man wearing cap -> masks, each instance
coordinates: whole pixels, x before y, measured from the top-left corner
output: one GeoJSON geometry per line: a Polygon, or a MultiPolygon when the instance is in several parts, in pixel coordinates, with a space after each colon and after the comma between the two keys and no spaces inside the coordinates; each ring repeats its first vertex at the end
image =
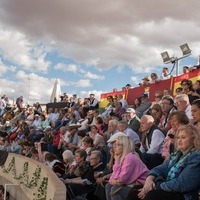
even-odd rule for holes
{"type": "Polygon", "coordinates": [[[126,111],[125,115],[124,113],[124,118],[128,123],[128,127],[130,128],[137,133],[139,132],[140,124],[140,120],[138,116],[137,117],[136,112],[134,108],[128,108],[126,111]]]}
{"type": "Polygon", "coordinates": [[[38,114],[35,114],[34,116],[34,120],[32,124],[33,127],[36,128],[41,127],[41,120],[38,114]]]}
{"type": "Polygon", "coordinates": [[[142,79],[143,81],[142,85],[144,86],[148,86],[149,85],[149,81],[150,81],[148,77],[147,76],[142,79]]]}
{"type": "Polygon", "coordinates": [[[136,113],[139,118],[141,118],[146,111],[149,111],[147,110],[151,107],[151,103],[149,99],[148,94],[144,93],[141,97],[141,105],[137,108],[136,109],[136,113]]]}

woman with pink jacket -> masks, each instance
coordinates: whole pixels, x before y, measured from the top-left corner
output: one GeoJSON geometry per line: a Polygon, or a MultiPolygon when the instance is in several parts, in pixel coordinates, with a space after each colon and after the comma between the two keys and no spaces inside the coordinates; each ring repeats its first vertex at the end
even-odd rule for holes
{"type": "Polygon", "coordinates": [[[106,199],[109,200],[121,200],[126,199],[129,193],[133,188],[133,187],[140,186],[142,187],[146,179],[148,173],[148,169],[147,168],[143,163],[136,152],[135,153],[135,148],[134,144],[130,138],[126,136],[119,136],[113,145],[114,149],[115,163],[113,167],[113,172],[106,186],[106,199]]]}

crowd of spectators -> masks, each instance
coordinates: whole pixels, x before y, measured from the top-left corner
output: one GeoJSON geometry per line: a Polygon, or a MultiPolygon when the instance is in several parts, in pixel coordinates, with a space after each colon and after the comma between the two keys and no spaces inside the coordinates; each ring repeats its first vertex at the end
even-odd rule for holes
{"type": "MultiPolygon", "coordinates": [[[[0,107],[1,114],[0,143],[0,150],[23,155],[47,164],[65,184],[67,188],[67,195],[68,199],[73,199],[78,197],[84,199],[105,199],[109,200],[136,199],[156,200],[159,199],[179,199],[194,200],[198,199],[198,191],[200,188],[200,138],[200,83],[198,79],[193,84],[190,80],[184,79],[176,92],[176,96],[172,97],[169,89],[155,92],[155,101],[151,103],[147,94],[145,94],[135,99],[134,106],[129,106],[127,102],[120,93],[115,99],[112,95],[107,97],[108,105],[102,110],[99,109],[97,100],[94,94],[90,94],[90,97],[83,100],[75,95],[69,99],[67,94],[63,94],[62,101],[69,101],[68,106],[61,109],[49,107],[47,111],[42,109],[39,103],[33,105],[25,108],[22,96],[17,99],[15,108],[11,108],[5,95],[1,98],[0,107]]],[[[156,80],[156,74],[152,72],[152,78],[154,75],[156,80]]]]}

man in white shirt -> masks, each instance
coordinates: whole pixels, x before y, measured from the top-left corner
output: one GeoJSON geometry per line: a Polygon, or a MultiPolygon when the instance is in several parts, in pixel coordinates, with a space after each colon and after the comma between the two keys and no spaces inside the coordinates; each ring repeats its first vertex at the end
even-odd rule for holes
{"type": "Polygon", "coordinates": [[[161,151],[163,143],[165,136],[163,132],[154,124],[154,118],[150,115],[144,115],[141,119],[140,124],[141,122],[140,129],[141,131],[143,136],[142,137],[142,143],[140,149],[142,156],[144,162],[149,169],[151,169],[156,166],[161,164],[163,161],[164,160],[161,155],[161,151]]]}
{"type": "Polygon", "coordinates": [[[190,120],[192,120],[193,119],[191,111],[191,107],[188,95],[186,94],[179,94],[181,95],[177,95],[175,98],[175,103],[177,107],[178,111],[182,111],[185,112],[185,113],[190,120]]]}

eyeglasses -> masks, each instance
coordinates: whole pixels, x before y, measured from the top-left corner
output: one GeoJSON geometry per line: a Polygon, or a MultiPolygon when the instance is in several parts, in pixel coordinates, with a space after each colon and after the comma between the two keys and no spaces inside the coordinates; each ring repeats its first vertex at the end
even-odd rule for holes
{"type": "Polygon", "coordinates": [[[124,144],[118,144],[114,143],[113,146],[114,147],[124,146],[122,145],[124,144]]]}

